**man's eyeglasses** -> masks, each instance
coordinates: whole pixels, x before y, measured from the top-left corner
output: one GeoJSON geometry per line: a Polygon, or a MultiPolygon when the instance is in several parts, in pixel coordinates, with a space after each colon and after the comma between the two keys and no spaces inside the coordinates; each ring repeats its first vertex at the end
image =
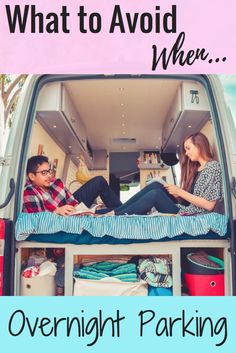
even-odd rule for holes
{"type": "Polygon", "coordinates": [[[49,174],[52,175],[54,173],[53,169],[49,169],[47,170],[37,171],[33,173],[35,174],[39,173],[43,176],[45,176],[49,174]]]}

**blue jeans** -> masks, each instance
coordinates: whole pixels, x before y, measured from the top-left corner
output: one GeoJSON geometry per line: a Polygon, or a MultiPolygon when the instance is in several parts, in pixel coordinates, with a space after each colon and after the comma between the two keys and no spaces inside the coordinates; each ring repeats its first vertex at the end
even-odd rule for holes
{"type": "MultiPolygon", "coordinates": [[[[161,184],[157,182],[153,182],[144,188],[122,205],[114,209],[115,214],[117,215],[132,214],[143,215],[150,211],[153,206],[160,212],[165,213],[172,213],[174,214],[178,213],[179,209],[175,202],[175,198],[169,194],[161,184]]],[[[102,213],[107,213],[103,211],[102,213]]]]}
{"type": "Polygon", "coordinates": [[[90,207],[94,201],[99,195],[106,206],[107,207],[112,208],[112,209],[122,205],[121,201],[120,201],[118,196],[115,193],[110,187],[104,177],[100,176],[98,176],[93,178],[87,182],[76,191],[73,195],[78,202],[82,202],[88,207],[90,207]]]}

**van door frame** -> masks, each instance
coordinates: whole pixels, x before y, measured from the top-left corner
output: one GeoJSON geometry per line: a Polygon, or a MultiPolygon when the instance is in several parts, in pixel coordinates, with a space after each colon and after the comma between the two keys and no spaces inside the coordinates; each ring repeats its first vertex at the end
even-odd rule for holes
{"type": "MultiPolygon", "coordinates": [[[[201,83],[205,88],[208,95],[214,122],[217,141],[219,144],[219,151],[221,155],[221,160],[226,167],[223,171],[225,183],[225,189],[228,212],[230,220],[230,229],[231,233],[230,246],[232,265],[232,287],[233,295],[236,295],[236,232],[235,234],[236,226],[236,220],[233,222],[233,214],[231,202],[231,191],[229,175],[227,165],[226,153],[225,151],[223,137],[220,126],[220,119],[218,113],[213,91],[211,85],[211,83],[207,75],[42,75],[44,76],[39,76],[35,83],[33,92],[27,116],[26,117],[26,126],[23,138],[23,147],[20,153],[19,164],[17,179],[19,181],[16,185],[15,203],[14,212],[15,217],[20,211],[24,178],[29,141],[34,119],[35,109],[38,95],[42,87],[47,83],[60,81],[77,80],[106,79],[154,79],[167,79],[190,80],[194,80],[201,83]]],[[[14,267],[11,272],[11,275],[14,279],[14,267]]]]}

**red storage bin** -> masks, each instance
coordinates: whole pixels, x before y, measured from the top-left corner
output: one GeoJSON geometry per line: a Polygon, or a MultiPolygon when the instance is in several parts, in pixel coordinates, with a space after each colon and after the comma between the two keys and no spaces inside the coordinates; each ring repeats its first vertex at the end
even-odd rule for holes
{"type": "Polygon", "coordinates": [[[188,289],[190,295],[193,296],[224,296],[224,274],[218,274],[214,275],[210,274],[211,275],[193,274],[185,273],[184,275],[186,286],[188,289]]]}

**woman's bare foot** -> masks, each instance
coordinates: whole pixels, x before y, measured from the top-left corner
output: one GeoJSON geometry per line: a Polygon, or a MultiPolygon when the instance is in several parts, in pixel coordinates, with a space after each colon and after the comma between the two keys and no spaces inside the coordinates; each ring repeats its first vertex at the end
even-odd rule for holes
{"type": "Polygon", "coordinates": [[[98,210],[106,208],[105,204],[101,203],[103,204],[99,203],[101,204],[97,204],[95,208],[95,210],[98,210]]]}

